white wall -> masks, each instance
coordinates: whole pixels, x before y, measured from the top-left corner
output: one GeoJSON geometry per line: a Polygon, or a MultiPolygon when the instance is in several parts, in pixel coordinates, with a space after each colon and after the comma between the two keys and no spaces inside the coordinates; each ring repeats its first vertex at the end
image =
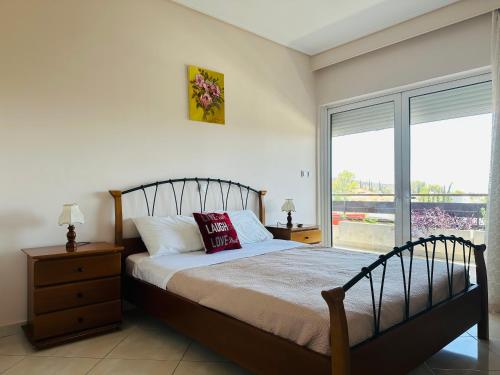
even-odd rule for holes
{"type": "Polygon", "coordinates": [[[0,200],[0,325],[24,320],[26,315],[26,263],[20,248],[64,243],[66,229],[55,225],[63,203],[78,202],[88,221],[77,228],[78,240],[112,240],[112,201],[106,190],[121,189],[163,178],[191,176],[224,177],[267,190],[268,223],[283,217],[279,209],[284,197],[296,198],[297,221],[315,222],[315,131],[316,115],[313,80],[308,57],[165,0],[25,0],[0,2],[0,200]],[[187,121],[186,64],[199,65],[225,73],[226,127],[187,121]],[[299,177],[300,168],[312,171],[309,179],[299,177]]]}
{"type": "Polygon", "coordinates": [[[417,82],[490,65],[490,49],[491,15],[488,13],[375,51],[339,63],[320,70],[315,71],[316,95],[318,105],[326,104],[335,101],[354,97],[417,82]]]}

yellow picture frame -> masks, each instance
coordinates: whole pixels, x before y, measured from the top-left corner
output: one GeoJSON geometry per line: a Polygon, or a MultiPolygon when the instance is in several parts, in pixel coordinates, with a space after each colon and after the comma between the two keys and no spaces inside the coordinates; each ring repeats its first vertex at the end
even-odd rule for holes
{"type": "Polygon", "coordinates": [[[189,119],[193,121],[198,121],[224,125],[225,123],[225,108],[224,85],[224,74],[197,66],[188,65],[188,89],[189,111],[189,119]]]}

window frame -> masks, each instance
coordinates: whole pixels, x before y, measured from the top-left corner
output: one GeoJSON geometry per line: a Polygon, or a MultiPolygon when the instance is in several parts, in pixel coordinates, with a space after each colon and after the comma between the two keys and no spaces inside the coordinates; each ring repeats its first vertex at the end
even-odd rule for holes
{"type": "Polygon", "coordinates": [[[332,114],[387,102],[394,101],[394,164],[395,174],[394,178],[395,190],[395,243],[398,247],[411,240],[411,222],[410,218],[411,194],[410,169],[411,165],[410,112],[410,101],[412,97],[484,82],[491,81],[490,67],[486,67],[466,72],[451,75],[400,87],[360,96],[327,104],[320,107],[318,141],[318,165],[319,169],[318,178],[318,221],[322,229],[323,237],[323,243],[332,246],[332,192],[331,187],[332,179],[331,140],[332,114]]]}

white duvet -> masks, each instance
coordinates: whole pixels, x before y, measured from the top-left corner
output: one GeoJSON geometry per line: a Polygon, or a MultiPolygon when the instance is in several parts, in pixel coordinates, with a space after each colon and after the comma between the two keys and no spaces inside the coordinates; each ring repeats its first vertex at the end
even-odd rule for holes
{"type": "Polygon", "coordinates": [[[270,239],[262,242],[246,244],[242,244],[242,249],[223,251],[212,254],[206,254],[205,251],[195,251],[186,253],[172,254],[151,258],[147,252],[132,255],[128,257],[126,261],[127,273],[141,280],[145,281],[166,290],[168,282],[176,272],[192,268],[207,266],[264,254],[304,246],[304,244],[298,242],[274,239],[270,239]]]}
{"type": "MultiPolygon", "coordinates": [[[[223,313],[323,354],[330,354],[330,325],[328,308],[321,295],[321,291],[344,285],[363,268],[378,258],[378,254],[318,247],[306,247],[296,242],[272,240],[251,245],[246,245],[243,250],[226,251],[209,256],[200,252],[167,256],[153,259],[143,255],[133,255],[127,260],[129,270],[133,276],[182,296],[202,305],[223,313]]],[[[374,333],[373,317],[369,281],[365,278],[347,293],[344,301],[351,347],[371,337],[374,333]]],[[[382,331],[400,322],[404,317],[405,308],[400,258],[394,257],[387,264],[380,323],[382,331]]],[[[427,307],[429,293],[425,260],[414,258],[411,285],[410,315],[416,314],[427,307]]],[[[433,294],[434,304],[448,297],[448,282],[445,262],[436,262],[435,267],[433,294]]],[[[454,293],[464,289],[464,267],[455,267],[454,272],[454,293]]],[[[378,297],[382,272],[373,272],[375,293],[378,297]]],[[[410,259],[404,259],[407,274],[410,259]]]]}

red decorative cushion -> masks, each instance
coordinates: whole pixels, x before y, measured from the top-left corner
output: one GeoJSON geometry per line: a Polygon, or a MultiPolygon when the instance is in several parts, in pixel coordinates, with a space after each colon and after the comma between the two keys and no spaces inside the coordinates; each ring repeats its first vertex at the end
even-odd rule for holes
{"type": "Polygon", "coordinates": [[[227,213],[193,213],[194,218],[197,223],[204,242],[205,249],[207,254],[215,253],[220,251],[229,250],[240,249],[241,247],[236,231],[233,226],[227,213]]]}

